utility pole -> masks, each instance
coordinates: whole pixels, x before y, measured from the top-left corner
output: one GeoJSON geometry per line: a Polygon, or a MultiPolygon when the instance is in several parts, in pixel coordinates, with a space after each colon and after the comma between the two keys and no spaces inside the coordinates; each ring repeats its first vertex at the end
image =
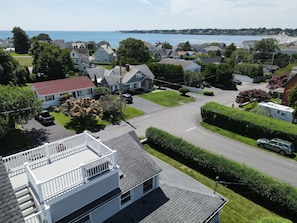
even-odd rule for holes
{"type": "Polygon", "coordinates": [[[123,118],[122,109],[122,99],[123,101],[122,94],[122,70],[121,61],[119,58],[120,73],[120,93],[119,91],[120,99],[120,117],[123,118]]]}

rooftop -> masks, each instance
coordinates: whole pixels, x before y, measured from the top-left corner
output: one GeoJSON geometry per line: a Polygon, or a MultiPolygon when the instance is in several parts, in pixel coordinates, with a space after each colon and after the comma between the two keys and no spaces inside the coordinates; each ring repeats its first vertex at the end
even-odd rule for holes
{"type": "Polygon", "coordinates": [[[117,168],[116,151],[112,150],[100,141],[92,137],[87,132],[79,134],[29,150],[9,156],[3,158],[4,163],[9,175],[11,184],[14,189],[18,188],[29,183],[34,188],[38,195],[40,204],[63,194],[65,190],[69,191],[83,185],[90,179],[117,168]]]}

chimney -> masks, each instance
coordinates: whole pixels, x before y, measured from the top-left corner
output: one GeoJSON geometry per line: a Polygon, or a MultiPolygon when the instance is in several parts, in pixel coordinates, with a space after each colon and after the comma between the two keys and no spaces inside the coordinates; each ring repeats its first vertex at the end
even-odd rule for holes
{"type": "Polygon", "coordinates": [[[130,69],[129,64],[127,64],[125,65],[126,69],[127,72],[131,70],[130,69]]]}

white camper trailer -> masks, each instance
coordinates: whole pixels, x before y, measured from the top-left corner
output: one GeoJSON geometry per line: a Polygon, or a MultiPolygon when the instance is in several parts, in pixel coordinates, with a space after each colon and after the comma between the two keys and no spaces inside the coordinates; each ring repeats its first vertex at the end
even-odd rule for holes
{"type": "Polygon", "coordinates": [[[264,108],[269,111],[270,115],[275,118],[289,122],[294,123],[297,121],[295,116],[295,112],[293,108],[287,106],[276,104],[272,102],[261,102],[258,104],[258,108],[264,108]]]}

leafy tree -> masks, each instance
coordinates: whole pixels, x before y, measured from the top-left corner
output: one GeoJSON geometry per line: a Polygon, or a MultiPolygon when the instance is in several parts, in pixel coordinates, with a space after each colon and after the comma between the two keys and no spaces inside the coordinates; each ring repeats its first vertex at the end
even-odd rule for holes
{"type": "Polygon", "coordinates": [[[181,43],[177,46],[182,50],[185,51],[187,51],[191,50],[192,47],[191,46],[189,42],[190,41],[185,41],[187,42],[181,43]]]}
{"type": "Polygon", "coordinates": [[[94,122],[96,118],[102,116],[103,110],[101,105],[100,107],[100,103],[97,100],[88,98],[84,98],[76,99],[72,97],[60,106],[61,112],[72,117],[75,122],[80,125],[84,124],[82,123],[87,123],[94,122]]]}
{"type": "Polygon", "coordinates": [[[99,99],[100,97],[104,95],[112,93],[109,91],[111,90],[106,87],[100,86],[98,87],[96,87],[93,93],[95,99],[99,99]]]}
{"type": "Polygon", "coordinates": [[[59,47],[49,43],[42,43],[38,42],[40,43],[35,43],[31,51],[33,55],[33,73],[38,74],[42,74],[43,79],[47,80],[51,80],[56,79],[65,78],[65,75],[69,73],[74,71],[73,63],[70,57],[69,50],[65,49],[60,49],[59,47]]]}
{"type": "Polygon", "coordinates": [[[189,91],[189,89],[185,87],[183,87],[179,89],[179,92],[183,95],[181,96],[185,96],[189,91]]]}
{"type": "Polygon", "coordinates": [[[20,65],[19,64],[10,54],[6,52],[1,48],[0,49],[0,84],[2,84],[6,85],[10,83],[16,85],[16,84],[21,85],[25,84],[27,80],[29,75],[29,70],[24,67],[20,65]]]}
{"type": "Polygon", "coordinates": [[[272,96],[265,91],[260,89],[249,89],[251,90],[247,90],[239,92],[238,97],[249,99],[249,101],[255,100],[259,102],[264,101],[270,101],[272,96]]]}
{"type": "Polygon", "coordinates": [[[266,61],[269,59],[271,60],[273,56],[274,53],[279,49],[277,44],[277,40],[273,38],[267,38],[261,40],[255,44],[254,51],[255,52],[254,57],[255,60],[266,61]]]}
{"type": "Polygon", "coordinates": [[[150,59],[149,52],[148,48],[144,45],[143,41],[136,39],[132,38],[128,38],[120,42],[119,48],[118,49],[117,54],[121,59],[121,61],[125,63],[138,64],[144,63],[148,61],[150,59]]]}
{"type": "Polygon", "coordinates": [[[104,94],[106,95],[102,95],[99,99],[99,102],[103,109],[103,119],[110,120],[112,120],[112,122],[116,122],[116,121],[120,120],[120,104],[119,99],[117,96],[109,94],[104,94]]]}
{"type": "Polygon", "coordinates": [[[184,74],[184,77],[185,85],[190,86],[194,86],[196,87],[203,79],[203,74],[201,73],[194,73],[190,71],[186,71],[184,74]]]}
{"type": "Polygon", "coordinates": [[[167,42],[164,42],[162,45],[163,48],[166,49],[172,49],[172,45],[167,42]]]}
{"type": "Polygon", "coordinates": [[[289,106],[294,108],[295,111],[297,111],[297,85],[296,85],[290,89],[288,95],[288,104],[289,106]]]}
{"type": "Polygon", "coordinates": [[[0,85],[0,124],[1,122],[0,129],[0,136],[3,136],[9,133],[15,129],[15,124],[21,124],[26,122],[34,117],[42,108],[42,102],[38,100],[34,92],[30,90],[26,90],[22,88],[11,85],[0,85]]]}
{"type": "Polygon", "coordinates": [[[44,33],[41,33],[37,36],[35,36],[31,38],[32,43],[33,42],[38,41],[42,41],[51,43],[52,41],[52,40],[48,34],[44,33]]]}
{"type": "Polygon", "coordinates": [[[247,76],[253,78],[259,76],[263,76],[263,67],[262,65],[246,63],[240,63],[235,66],[235,73],[236,73],[247,76]]]}
{"type": "Polygon", "coordinates": [[[283,84],[288,80],[289,74],[283,74],[281,75],[275,75],[270,79],[268,80],[268,84],[265,86],[270,90],[275,90],[275,89],[283,87],[283,84]]]}
{"type": "Polygon", "coordinates": [[[96,50],[98,48],[95,42],[94,41],[90,41],[87,43],[87,47],[88,49],[90,54],[93,54],[96,50]]]}
{"type": "Polygon", "coordinates": [[[231,43],[230,45],[226,47],[224,54],[225,57],[231,57],[232,53],[236,50],[236,47],[234,43],[231,43]]]}
{"type": "Polygon", "coordinates": [[[24,30],[23,30],[19,27],[14,27],[12,31],[13,35],[13,42],[15,49],[15,51],[16,53],[25,54],[29,52],[30,44],[29,38],[24,30]]]}

